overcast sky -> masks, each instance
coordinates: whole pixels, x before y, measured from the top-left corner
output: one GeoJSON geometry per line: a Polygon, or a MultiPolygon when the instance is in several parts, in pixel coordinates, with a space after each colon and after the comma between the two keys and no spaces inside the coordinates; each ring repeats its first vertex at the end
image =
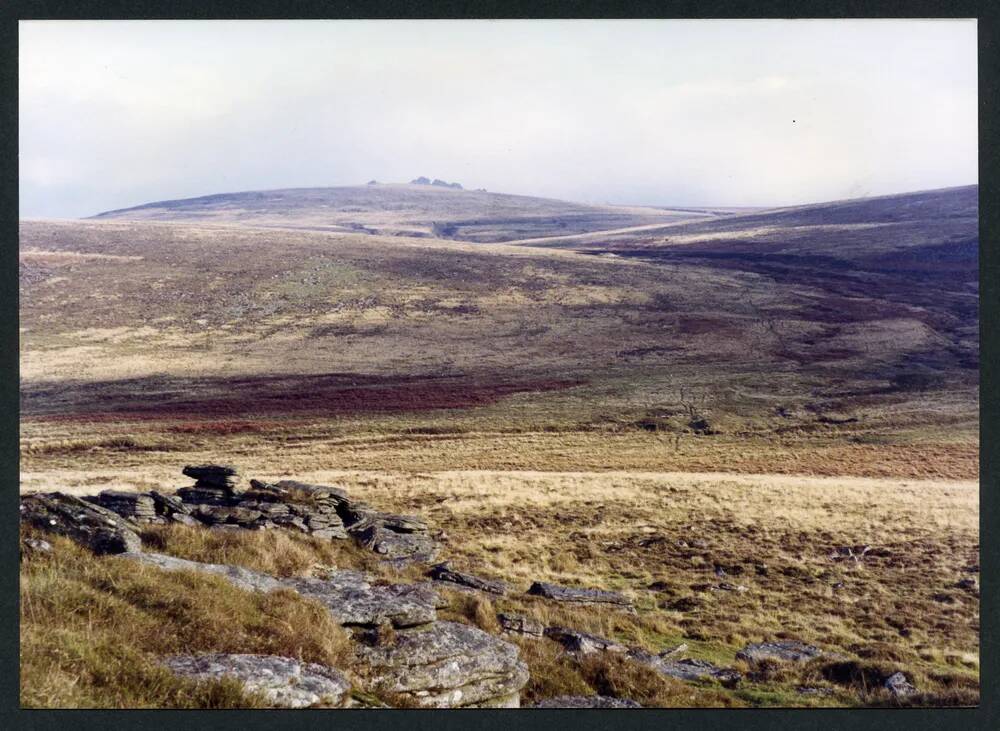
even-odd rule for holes
{"type": "Polygon", "coordinates": [[[75,217],[156,200],[253,189],[360,184],[370,179],[400,183],[421,175],[459,181],[467,187],[595,202],[677,205],[783,205],[977,183],[976,21],[814,21],[33,21],[20,23],[20,188],[22,217],[75,217]]]}

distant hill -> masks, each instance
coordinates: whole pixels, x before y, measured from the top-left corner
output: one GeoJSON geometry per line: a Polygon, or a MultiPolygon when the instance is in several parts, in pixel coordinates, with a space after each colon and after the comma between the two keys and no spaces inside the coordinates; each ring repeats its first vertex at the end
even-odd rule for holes
{"type": "Polygon", "coordinates": [[[375,184],[324,188],[301,188],[216,194],[188,199],[161,201],[97,214],[94,219],[113,219],[233,224],[418,237],[448,238],[475,242],[501,242],[515,239],[559,235],[703,218],[713,215],[702,211],[616,206],[597,206],[536,197],[457,189],[446,185],[420,184],[375,184]]]}

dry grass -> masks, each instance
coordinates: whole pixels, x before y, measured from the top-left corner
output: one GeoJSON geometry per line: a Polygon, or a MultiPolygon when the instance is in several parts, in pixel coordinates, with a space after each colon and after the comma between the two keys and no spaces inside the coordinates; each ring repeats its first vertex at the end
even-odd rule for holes
{"type": "Polygon", "coordinates": [[[352,657],[348,637],[321,605],[284,590],[259,595],[238,590],[220,578],[187,572],[163,572],[122,559],[96,557],[63,538],[45,536],[53,545],[53,553],[22,558],[21,585],[21,704],[33,707],[239,707],[260,705],[261,699],[245,695],[232,682],[197,684],[177,679],[156,663],[156,657],[173,653],[222,652],[277,654],[344,668],[352,657]]]}

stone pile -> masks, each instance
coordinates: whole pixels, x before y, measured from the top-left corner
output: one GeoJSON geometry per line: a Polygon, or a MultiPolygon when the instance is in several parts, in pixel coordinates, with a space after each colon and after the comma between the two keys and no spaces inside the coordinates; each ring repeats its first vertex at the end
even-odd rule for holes
{"type": "Polygon", "coordinates": [[[196,480],[194,487],[185,487],[178,490],[177,494],[184,503],[224,506],[231,505],[238,476],[237,470],[233,467],[228,465],[220,465],[206,464],[204,465],[188,465],[182,469],[183,474],[196,480]]]}

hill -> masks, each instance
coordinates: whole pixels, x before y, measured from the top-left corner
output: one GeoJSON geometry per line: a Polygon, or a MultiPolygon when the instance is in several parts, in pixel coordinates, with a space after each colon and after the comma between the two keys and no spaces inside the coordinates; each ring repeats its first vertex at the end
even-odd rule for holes
{"type": "Polygon", "coordinates": [[[706,211],[587,205],[543,198],[466,190],[419,184],[371,184],[363,186],[288,189],[220,194],[180,200],[163,201],[97,214],[94,219],[109,219],[240,224],[417,237],[448,238],[484,242],[590,231],[712,216],[706,211]]]}

